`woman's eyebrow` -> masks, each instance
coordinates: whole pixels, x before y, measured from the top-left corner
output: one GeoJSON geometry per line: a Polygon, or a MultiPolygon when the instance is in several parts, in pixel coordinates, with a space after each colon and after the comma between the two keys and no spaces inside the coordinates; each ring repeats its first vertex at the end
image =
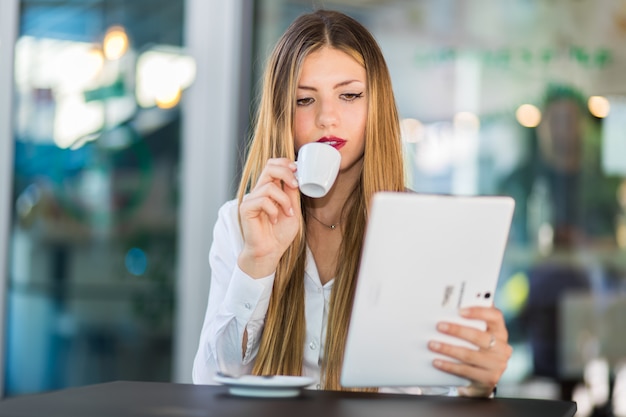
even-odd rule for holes
{"type": "MultiPolygon", "coordinates": [[[[334,89],[348,85],[356,82],[361,83],[363,84],[364,82],[360,80],[356,79],[350,79],[352,80],[348,80],[340,82],[334,85],[333,88],[334,89]]],[[[302,85],[298,85],[298,89],[314,91],[317,91],[317,88],[310,86],[302,85]]]]}
{"type": "Polygon", "coordinates": [[[353,80],[347,80],[339,83],[334,86],[335,89],[341,87],[354,83],[358,82],[363,84],[364,82],[360,80],[356,79],[351,79],[353,80]]]}

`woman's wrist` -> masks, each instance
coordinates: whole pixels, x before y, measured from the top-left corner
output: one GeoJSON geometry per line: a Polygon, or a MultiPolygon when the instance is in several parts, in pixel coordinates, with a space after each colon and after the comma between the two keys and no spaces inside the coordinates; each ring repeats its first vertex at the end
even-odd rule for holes
{"type": "Polygon", "coordinates": [[[243,251],[238,258],[237,264],[240,269],[249,276],[254,279],[258,279],[266,277],[275,272],[277,267],[277,261],[272,258],[274,257],[257,257],[247,256],[243,251]]]}

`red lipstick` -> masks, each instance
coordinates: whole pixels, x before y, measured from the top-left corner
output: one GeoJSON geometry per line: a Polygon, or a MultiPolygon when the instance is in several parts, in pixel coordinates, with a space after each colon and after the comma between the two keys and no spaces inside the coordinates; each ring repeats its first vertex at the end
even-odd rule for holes
{"type": "Polygon", "coordinates": [[[342,148],[347,142],[345,139],[337,138],[339,137],[330,136],[326,136],[317,140],[317,142],[324,143],[334,147],[334,148],[338,150],[342,148]]]}

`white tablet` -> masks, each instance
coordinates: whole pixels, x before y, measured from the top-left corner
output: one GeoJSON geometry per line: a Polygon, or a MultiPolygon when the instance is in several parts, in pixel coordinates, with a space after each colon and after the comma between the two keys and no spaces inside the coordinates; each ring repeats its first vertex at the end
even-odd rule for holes
{"type": "Polygon", "coordinates": [[[514,201],[511,197],[490,196],[468,197],[418,194],[412,193],[378,193],[374,197],[366,233],[351,319],[348,332],[341,378],[342,385],[349,387],[439,386],[466,386],[468,381],[433,368],[432,362],[437,355],[427,349],[427,342],[431,340],[474,346],[436,331],[436,323],[443,320],[469,324],[481,328],[485,327],[485,322],[463,319],[457,312],[462,307],[492,305],[506,245],[514,208],[514,201]]]}

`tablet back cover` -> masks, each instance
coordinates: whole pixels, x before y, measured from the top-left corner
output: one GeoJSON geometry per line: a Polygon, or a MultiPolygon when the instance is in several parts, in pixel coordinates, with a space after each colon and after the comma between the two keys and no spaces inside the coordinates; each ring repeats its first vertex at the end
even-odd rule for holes
{"type": "Polygon", "coordinates": [[[374,197],[365,239],[351,320],[348,333],[341,380],[342,385],[349,387],[438,386],[466,386],[468,381],[433,368],[432,362],[438,355],[428,350],[427,342],[433,340],[476,347],[436,331],[436,322],[451,321],[484,328],[485,322],[462,319],[457,311],[462,307],[479,305],[486,306],[492,305],[514,208],[514,200],[508,197],[491,196],[479,197],[466,197],[382,192],[374,197]]]}

